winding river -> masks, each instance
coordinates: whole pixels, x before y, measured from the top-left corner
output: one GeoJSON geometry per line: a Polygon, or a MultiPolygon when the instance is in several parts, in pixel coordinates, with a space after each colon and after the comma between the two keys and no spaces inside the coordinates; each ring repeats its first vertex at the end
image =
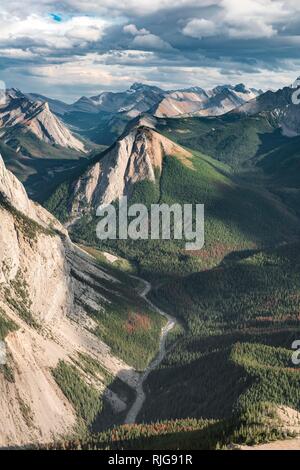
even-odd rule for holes
{"type": "Polygon", "coordinates": [[[152,371],[157,368],[159,364],[163,361],[166,353],[166,341],[168,333],[173,329],[177,322],[175,318],[163,311],[152,303],[147,297],[152,288],[152,287],[149,281],[133,276],[131,276],[144,284],[144,286],[142,290],[139,294],[148,304],[151,308],[167,319],[167,324],[162,328],[161,333],[159,347],[159,351],[157,355],[154,360],[150,363],[141,375],[136,388],[136,398],[134,402],[129,410],[127,415],[125,419],[125,424],[131,424],[135,423],[138,415],[145,401],[146,397],[143,387],[143,385],[150,373],[152,371]]]}

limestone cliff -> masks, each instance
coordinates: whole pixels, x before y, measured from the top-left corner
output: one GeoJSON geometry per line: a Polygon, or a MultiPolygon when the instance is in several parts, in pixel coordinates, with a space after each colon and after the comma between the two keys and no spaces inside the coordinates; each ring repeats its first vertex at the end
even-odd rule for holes
{"type": "MultiPolygon", "coordinates": [[[[110,302],[99,288],[104,279],[110,283],[112,291],[119,281],[108,275],[89,257],[72,244],[65,229],[44,209],[29,200],[22,185],[5,167],[2,159],[0,159],[0,324],[0,339],[4,339],[7,351],[7,363],[0,367],[0,446],[23,445],[33,442],[43,442],[73,431],[77,417],[74,409],[54,380],[52,372],[60,360],[73,364],[78,352],[87,354],[95,359],[114,375],[120,374],[122,380],[130,384],[135,383],[137,377],[134,370],[110,353],[110,349],[93,334],[94,322],[87,313],[92,305],[104,310],[110,302]]],[[[110,397],[120,408],[125,404],[112,393],[110,397]]],[[[106,387],[100,377],[95,386],[101,391],[106,387]]],[[[91,378],[84,377],[89,383],[91,378]]]]}
{"type": "Polygon", "coordinates": [[[163,159],[164,155],[177,156],[183,159],[189,160],[191,156],[189,152],[157,132],[152,128],[137,125],[126,133],[96,162],[94,162],[86,172],[74,182],[69,198],[68,207],[69,212],[74,218],[83,213],[97,208],[100,204],[108,204],[124,195],[131,196],[134,184],[141,181],[146,180],[155,181],[156,170],[159,174],[162,168],[163,159]]]}

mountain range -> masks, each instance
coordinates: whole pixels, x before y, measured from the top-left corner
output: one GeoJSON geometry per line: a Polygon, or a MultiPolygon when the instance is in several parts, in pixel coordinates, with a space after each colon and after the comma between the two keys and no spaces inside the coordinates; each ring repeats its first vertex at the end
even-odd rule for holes
{"type": "Polygon", "coordinates": [[[64,174],[77,166],[76,160],[83,161],[92,151],[112,144],[125,130],[130,121],[146,113],[155,116],[176,116],[193,114],[223,114],[260,93],[254,90],[248,90],[244,85],[230,86],[221,86],[209,91],[196,87],[190,89],[174,91],[165,91],[157,87],[136,83],[124,92],[105,92],[89,98],[83,97],[71,105],[33,93],[25,94],[15,89],[7,89],[5,102],[0,106],[0,142],[1,152],[8,168],[14,172],[25,185],[30,195],[40,201],[46,198],[64,174]]]}
{"type": "Polygon", "coordinates": [[[85,137],[99,144],[110,145],[122,133],[130,120],[144,113],[148,113],[158,117],[176,117],[184,115],[222,115],[262,93],[254,89],[248,89],[242,84],[235,86],[227,85],[219,86],[211,90],[206,91],[202,88],[196,87],[180,90],[165,91],[157,87],[135,82],[129,89],[123,92],[103,92],[96,96],[82,98],[70,105],[57,101],[48,99],[39,95],[30,94],[29,96],[49,102],[50,109],[74,129],[85,137]]]}
{"type": "Polygon", "coordinates": [[[81,99],[71,105],[37,95],[8,89],[6,103],[0,107],[0,146],[5,158],[0,160],[0,215],[2,223],[0,258],[0,339],[6,344],[7,360],[0,368],[0,443],[3,447],[31,445],[52,448],[217,449],[281,439],[300,433],[299,369],[291,360],[291,345],[299,336],[300,146],[299,107],[292,102],[293,87],[263,93],[241,85],[217,87],[209,91],[196,87],[184,90],[168,91],[135,83],[129,90],[81,99]],[[97,207],[101,204],[114,203],[124,194],[132,203],[155,204],[205,204],[205,247],[198,252],[186,252],[182,240],[97,240],[97,207]],[[37,203],[29,198],[25,188],[15,175],[24,181],[37,203]],[[96,146],[105,139],[105,148],[96,146]]]}

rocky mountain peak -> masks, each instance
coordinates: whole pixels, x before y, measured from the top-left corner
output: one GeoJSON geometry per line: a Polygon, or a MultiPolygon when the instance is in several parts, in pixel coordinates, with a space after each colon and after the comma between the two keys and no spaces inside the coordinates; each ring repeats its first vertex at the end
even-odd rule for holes
{"type": "Polygon", "coordinates": [[[2,134],[5,139],[5,134],[13,129],[17,126],[21,126],[25,132],[31,132],[42,141],[83,152],[85,151],[84,144],[76,137],[68,129],[51,111],[47,102],[39,100],[32,100],[16,89],[9,89],[6,93],[6,99],[0,107],[0,125],[2,134]]]}
{"type": "Polygon", "coordinates": [[[244,93],[248,91],[247,86],[246,88],[245,84],[241,83],[239,84],[237,84],[234,88],[235,91],[239,92],[244,93]]]}
{"type": "Polygon", "coordinates": [[[150,127],[139,124],[148,124],[147,118],[138,121],[137,125],[130,129],[111,147],[86,171],[75,181],[69,199],[69,210],[71,217],[76,217],[82,213],[94,211],[102,204],[109,204],[124,195],[130,197],[133,191],[135,183],[146,180],[155,182],[157,173],[161,172],[164,155],[173,156],[179,156],[183,159],[189,160],[191,156],[189,152],[160,134],[150,127]]]}
{"type": "Polygon", "coordinates": [[[155,86],[145,84],[138,82],[136,82],[131,85],[130,90],[135,91],[143,91],[152,90],[160,92],[162,92],[163,91],[159,88],[155,86]]]}

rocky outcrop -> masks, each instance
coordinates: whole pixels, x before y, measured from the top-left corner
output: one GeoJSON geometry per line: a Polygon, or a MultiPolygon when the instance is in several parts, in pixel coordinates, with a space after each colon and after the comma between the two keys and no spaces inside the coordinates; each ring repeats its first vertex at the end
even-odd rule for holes
{"type": "MultiPolygon", "coordinates": [[[[89,355],[95,359],[114,375],[119,375],[122,380],[133,386],[138,379],[133,369],[111,354],[110,348],[93,334],[94,324],[88,313],[92,306],[104,311],[109,304],[109,290],[114,291],[120,282],[107,274],[89,257],[71,243],[65,230],[47,211],[29,200],[23,187],[7,169],[1,159],[0,164],[0,218],[1,222],[0,245],[0,322],[10,322],[10,331],[6,333],[7,364],[0,366],[0,446],[12,446],[49,441],[53,438],[72,433],[77,421],[75,410],[55,381],[52,372],[60,360],[73,364],[79,352],[89,355]]],[[[99,392],[106,387],[100,376],[97,385],[99,392]]],[[[120,401],[112,392],[109,396],[114,402],[120,401]]],[[[88,384],[91,379],[83,375],[88,384]]]]}
{"type": "MultiPolygon", "coordinates": [[[[174,156],[178,156],[184,159],[189,160],[191,156],[189,152],[157,132],[152,128],[141,126],[136,126],[118,140],[112,147],[79,178],[74,183],[69,199],[69,211],[72,216],[77,216],[92,209],[96,210],[99,205],[108,204],[116,200],[125,195],[130,197],[132,193],[134,184],[144,180],[155,181],[156,177],[156,172],[161,173],[162,165],[164,155],[174,156]]],[[[146,117],[140,122],[145,122],[146,117]]]]}
{"type": "Polygon", "coordinates": [[[84,144],[71,133],[67,128],[50,110],[47,102],[37,101],[32,101],[18,90],[13,89],[6,92],[6,100],[0,107],[0,133],[5,142],[12,129],[16,129],[17,127],[21,127],[22,132],[29,131],[33,133],[40,140],[52,145],[52,144],[82,152],[85,152],[84,144]]]}
{"type": "Polygon", "coordinates": [[[2,202],[6,203],[11,207],[19,211],[27,217],[33,220],[44,227],[50,227],[67,236],[67,233],[65,229],[56,218],[42,207],[29,199],[24,187],[21,183],[11,172],[6,169],[3,159],[0,154],[0,195],[2,202]]]}

